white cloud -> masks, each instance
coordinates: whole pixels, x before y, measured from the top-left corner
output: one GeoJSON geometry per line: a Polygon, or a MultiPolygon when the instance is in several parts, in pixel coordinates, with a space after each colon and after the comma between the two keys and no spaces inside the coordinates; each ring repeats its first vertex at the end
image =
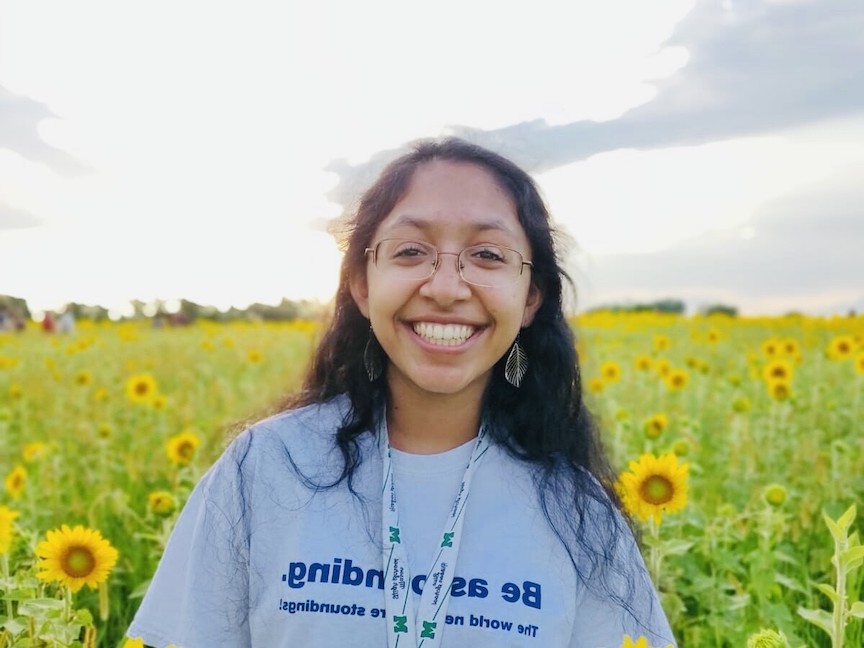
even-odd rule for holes
{"type": "Polygon", "coordinates": [[[864,151],[859,144],[864,138],[864,119],[836,121],[778,133],[770,136],[736,139],[697,146],[654,149],[646,151],[620,150],[594,156],[586,160],[544,173],[539,178],[555,217],[588,254],[627,254],[655,252],[713,229],[745,227],[760,208],[771,201],[821,182],[856,162],[864,162],[864,151]]]}

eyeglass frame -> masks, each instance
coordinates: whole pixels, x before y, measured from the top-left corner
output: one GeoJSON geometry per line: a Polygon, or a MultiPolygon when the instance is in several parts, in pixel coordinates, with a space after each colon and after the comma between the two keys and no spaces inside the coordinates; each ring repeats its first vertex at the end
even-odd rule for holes
{"type": "Polygon", "coordinates": [[[491,288],[502,287],[476,283],[469,280],[463,275],[463,264],[458,263],[461,256],[466,250],[485,245],[496,247],[516,254],[521,261],[518,276],[522,277],[525,264],[533,269],[534,265],[532,261],[525,261],[522,253],[515,249],[501,245],[489,243],[482,243],[467,246],[458,252],[443,252],[433,245],[420,240],[393,237],[378,240],[373,246],[364,248],[364,256],[372,255],[373,264],[377,268],[378,249],[383,242],[390,241],[399,241],[419,243],[432,249],[435,253],[435,261],[429,274],[425,277],[413,279],[402,279],[408,281],[425,281],[433,277],[439,268],[441,255],[457,256],[457,270],[460,277],[466,283],[476,287],[491,288]]]}

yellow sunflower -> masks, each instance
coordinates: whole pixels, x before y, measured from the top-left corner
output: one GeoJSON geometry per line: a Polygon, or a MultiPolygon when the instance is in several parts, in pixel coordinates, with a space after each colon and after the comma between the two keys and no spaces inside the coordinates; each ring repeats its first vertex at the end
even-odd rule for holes
{"type": "Polygon", "coordinates": [[[782,348],[784,353],[792,357],[796,357],[800,355],[800,345],[797,339],[791,338],[787,338],[782,341],[782,348]]]}
{"type": "Polygon", "coordinates": [[[193,431],[186,430],[169,438],[166,443],[166,451],[169,461],[176,465],[188,465],[194,457],[197,449],[200,444],[200,439],[193,431]]]}
{"type": "Polygon", "coordinates": [[[129,378],[126,384],[126,394],[130,401],[136,404],[150,404],[158,389],[157,383],[154,377],[149,373],[136,374],[129,378]]]}
{"type": "Polygon", "coordinates": [[[644,355],[640,355],[635,359],[634,365],[637,370],[643,371],[647,371],[651,369],[652,365],[652,360],[650,356],[644,355]]]}
{"type": "Polygon", "coordinates": [[[855,368],[856,372],[860,374],[864,374],[864,352],[857,354],[855,360],[855,368]]]}
{"type": "Polygon", "coordinates": [[[629,470],[621,475],[617,487],[627,510],[643,522],[651,516],[658,525],[661,521],[663,513],[674,513],[683,509],[687,503],[687,482],[688,464],[684,463],[679,464],[678,459],[673,453],[667,453],[658,457],[651,453],[642,454],[638,461],[630,461],[629,470]]]}
{"type": "Polygon", "coordinates": [[[685,370],[679,369],[674,369],[669,371],[668,375],[664,377],[665,383],[668,389],[673,391],[681,389],[688,383],[689,375],[685,370]]]}
{"type": "Polygon", "coordinates": [[[786,401],[792,394],[791,386],[788,381],[782,380],[770,380],[767,384],[769,394],[772,399],[779,401],[786,401]]]}
{"type": "Polygon", "coordinates": [[[763,377],[766,381],[779,380],[789,382],[793,376],[793,368],[786,360],[778,359],[767,364],[763,370],[763,377]]]}
{"type": "Polygon", "coordinates": [[[126,638],[122,648],[145,648],[142,638],[126,638]]]}
{"type": "Polygon", "coordinates": [[[602,392],[605,386],[604,381],[600,378],[595,377],[589,380],[588,386],[588,390],[592,393],[598,393],[602,392]]]}
{"type": "Polygon", "coordinates": [[[153,491],[148,496],[148,508],[154,513],[158,515],[168,515],[174,511],[176,507],[176,501],[173,495],[167,491],[153,491]]]}
{"type": "Polygon", "coordinates": [[[13,469],[6,477],[4,483],[6,491],[12,499],[16,499],[20,498],[26,484],[27,472],[23,466],[17,464],[13,469]]]}
{"type": "Polygon", "coordinates": [[[32,462],[44,456],[48,452],[48,447],[44,442],[34,441],[25,444],[22,449],[22,457],[25,462],[28,463],[32,462]]]}
{"type": "Polygon", "coordinates": [[[72,528],[64,524],[59,529],[49,530],[45,539],[37,545],[36,554],[39,558],[37,578],[46,582],[57,581],[75,593],[85,584],[94,589],[107,579],[118,559],[118,552],[98,531],[78,525],[72,528]]]}
{"type": "Polygon", "coordinates": [[[92,383],[93,378],[91,372],[87,370],[80,370],[75,376],[75,381],[77,385],[82,386],[86,386],[92,383]]]}
{"type": "Polygon", "coordinates": [[[716,329],[710,329],[707,333],[706,338],[708,343],[712,344],[716,343],[720,340],[721,336],[720,331],[716,329]]]}
{"type": "Polygon", "coordinates": [[[644,424],[644,430],[647,437],[654,439],[658,438],[667,427],[668,425],[668,417],[664,414],[660,413],[653,416],[646,420],[644,424]]]}
{"type": "Polygon", "coordinates": [[[17,358],[6,356],[0,356],[0,369],[12,368],[16,367],[19,361],[17,358]]]}
{"type": "Polygon", "coordinates": [[[619,363],[612,361],[606,361],[601,367],[601,374],[606,383],[609,384],[616,382],[621,378],[621,369],[619,363]]]}
{"type": "Polygon", "coordinates": [[[782,348],[781,344],[778,340],[774,339],[770,339],[763,342],[761,346],[761,349],[764,355],[770,358],[776,357],[782,348]]]}
{"type": "Polygon", "coordinates": [[[7,553],[11,546],[13,534],[13,521],[20,515],[18,511],[14,511],[5,506],[0,506],[0,555],[7,553]]]}
{"type": "Polygon", "coordinates": [[[662,335],[655,335],[654,340],[653,347],[655,351],[661,351],[668,350],[670,346],[670,340],[668,336],[662,335]]]}
{"type": "Polygon", "coordinates": [[[671,366],[668,360],[664,358],[660,358],[654,363],[654,368],[658,376],[665,378],[671,371],[671,366]]]}
{"type": "Polygon", "coordinates": [[[263,360],[263,354],[259,350],[255,349],[251,349],[247,351],[246,357],[248,362],[252,364],[260,364],[263,360]]]}
{"type": "Polygon", "coordinates": [[[846,360],[851,357],[855,349],[855,341],[853,337],[848,335],[835,337],[829,344],[827,350],[828,357],[833,360],[846,360]]]}

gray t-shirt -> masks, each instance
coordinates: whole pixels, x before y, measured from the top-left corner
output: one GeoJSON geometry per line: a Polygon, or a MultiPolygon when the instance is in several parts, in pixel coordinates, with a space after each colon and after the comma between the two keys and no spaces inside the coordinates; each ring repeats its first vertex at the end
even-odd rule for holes
{"type": "MultiPolygon", "coordinates": [[[[277,648],[384,647],[387,643],[381,548],[381,456],[372,433],[359,437],[362,460],[354,475],[352,495],[345,481],[326,489],[340,475],[342,459],[333,439],[348,404],[344,398],[286,413],[258,423],[238,437],[196,487],[180,517],[150,587],[127,634],[155,647],[209,648],[215,646],[277,648]]],[[[494,445],[474,474],[441,646],[445,647],[619,648],[625,634],[648,636],[650,646],[675,642],[630,532],[624,529],[618,546],[609,549],[627,575],[625,583],[617,570],[604,574],[609,590],[624,591],[629,583],[631,615],[607,597],[596,595],[580,581],[564,548],[540,510],[531,468],[494,445]]],[[[432,553],[472,449],[471,443],[438,455],[414,455],[392,452],[403,536],[409,561],[416,607],[432,553]]]]}

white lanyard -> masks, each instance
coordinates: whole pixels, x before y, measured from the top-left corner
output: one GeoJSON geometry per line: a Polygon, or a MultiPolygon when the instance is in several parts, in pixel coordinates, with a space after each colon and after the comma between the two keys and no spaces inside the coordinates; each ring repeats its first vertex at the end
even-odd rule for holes
{"type": "Polygon", "coordinates": [[[481,428],[455,500],[441,535],[440,546],[425,579],[418,610],[415,614],[411,593],[411,576],[400,528],[390,447],[386,426],[382,426],[378,436],[383,458],[382,531],[386,621],[389,648],[433,648],[439,646],[444,626],[444,621],[460,545],[464,514],[474,470],[488,448],[485,431],[481,428]]]}

